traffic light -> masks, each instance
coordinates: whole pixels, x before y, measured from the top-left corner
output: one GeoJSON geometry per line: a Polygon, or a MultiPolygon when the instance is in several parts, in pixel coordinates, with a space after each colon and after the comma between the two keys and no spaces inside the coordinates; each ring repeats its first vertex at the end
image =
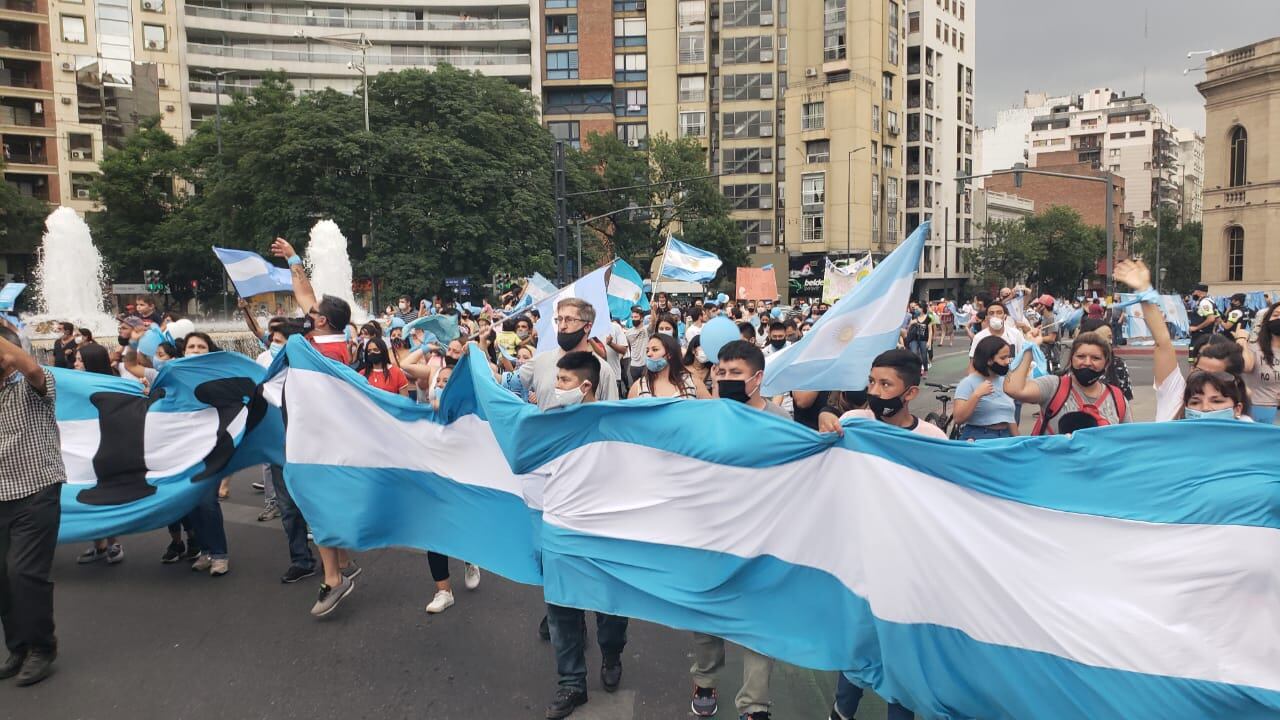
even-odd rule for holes
{"type": "Polygon", "coordinates": [[[193,293],[198,291],[198,280],[193,279],[190,283],[193,293]]]}
{"type": "Polygon", "coordinates": [[[144,282],[148,293],[152,293],[161,294],[167,292],[167,288],[161,278],[160,270],[149,269],[144,271],[144,282]]]}

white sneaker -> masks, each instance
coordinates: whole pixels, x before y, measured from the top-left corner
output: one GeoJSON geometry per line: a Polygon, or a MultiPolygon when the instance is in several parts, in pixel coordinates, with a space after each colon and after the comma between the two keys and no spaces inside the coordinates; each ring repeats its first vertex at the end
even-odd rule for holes
{"type": "Polygon", "coordinates": [[[425,609],[428,614],[436,614],[442,612],[454,604],[454,597],[451,591],[444,590],[439,590],[425,609]]]}
{"type": "Polygon", "coordinates": [[[464,568],[464,584],[467,590],[474,590],[479,586],[481,577],[480,569],[475,565],[469,563],[465,563],[464,568]]]}

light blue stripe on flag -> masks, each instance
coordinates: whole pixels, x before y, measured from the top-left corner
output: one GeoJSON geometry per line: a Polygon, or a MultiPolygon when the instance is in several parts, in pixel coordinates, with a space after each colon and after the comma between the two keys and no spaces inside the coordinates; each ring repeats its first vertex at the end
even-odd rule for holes
{"type": "Polygon", "coordinates": [[[715,254],[687,244],[673,236],[669,238],[659,276],[677,280],[698,283],[707,283],[714,279],[723,262],[715,254]]]}
{"type": "Polygon", "coordinates": [[[624,321],[630,318],[631,308],[637,306],[646,312],[650,309],[649,301],[643,290],[643,280],[638,271],[623,259],[618,258],[613,262],[608,288],[608,299],[611,317],[624,321]]]}
{"type": "Polygon", "coordinates": [[[0,288],[0,310],[8,311],[12,310],[17,299],[27,285],[23,283],[9,283],[0,288]]]}
{"type": "Polygon", "coordinates": [[[872,360],[879,354],[897,345],[904,310],[908,302],[930,224],[927,220],[847,295],[841,298],[798,343],[768,357],[764,376],[763,393],[770,396],[793,390],[855,390],[865,388],[872,360]]]}
{"type": "Polygon", "coordinates": [[[266,293],[281,292],[292,292],[292,279],[290,270],[273,265],[255,252],[213,247],[214,252],[221,262],[240,296],[246,298],[266,293]]]}

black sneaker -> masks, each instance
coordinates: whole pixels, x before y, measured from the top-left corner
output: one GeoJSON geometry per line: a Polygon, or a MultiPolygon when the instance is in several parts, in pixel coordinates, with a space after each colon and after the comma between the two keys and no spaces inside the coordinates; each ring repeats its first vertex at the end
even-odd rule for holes
{"type": "Polygon", "coordinates": [[[177,562],[181,559],[185,553],[186,547],[184,543],[180,541],[171,541],[161,559],[161,562],[165,564],[172,564],[177,562]]]}
{"type": "Polygon", "coordinates": [[[16,684],[22,687],[33,685],[47,678],[53,671],[53,662],[56,657],[56,651],[32,650],[28,654],[16,679],[16,684]]]}
{"type": "Polygon", "coordinates": [[[186,548],[185,552],[181,555],[180,560],[190,562],[192,562],[199,558],[202,554],[201,548],[196,544],[188,542],[186,548]]]}
{"type": "Polygon", "coordinates": [[[0,665],[0,679],[6,679],[14,676],[18,674],[26,657],[26,652],[11,652],[5,662],[0,665]]]}
{"type": "Polygon", "coordinates": [[[616,691],[620,683],[622,675],[622,665],[620,656],[616,655],[604,657],[601,670],[601,682],[606,692],[612,693],[616,691]]]}
{"type": "Polygon", "coordinates": [[[696,716],[703,717],[710,717],[716,715],[718,711],[718,697],[715,689],[699,687],[695,685],[693,696],[691,703],[691,710],[696,716]]]}
{"type": "Polygon", "coordinates": [[[588,696],[586,691],[560,687],[550,704],[546,707],[545,716],[548,720],[557,720],[569,716],[578,707],[587,703],[588,696]]]}
{"type": "Polygon", "coordinates": [[[291,565],[281,577],[280,579],[283,584],[290,584],[295,583],[305,578],[314,576],[316,572],[314,568],[304,568],[297,566],[291,565]]]}

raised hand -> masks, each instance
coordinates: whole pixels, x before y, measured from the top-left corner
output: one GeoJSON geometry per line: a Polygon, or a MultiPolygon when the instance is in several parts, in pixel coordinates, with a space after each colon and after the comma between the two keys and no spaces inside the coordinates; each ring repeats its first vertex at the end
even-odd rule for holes
{"type": "Polygon", "coordinates": [[[1136,291],[1140,292],[1152,287],[1150,269],[1140,260],[1126,259],[1114,267],[1114,277],[1136,291]]]}
{"type": "Polygon", "coordinates": [[[273,241],[271,248],[272,254],[277,257],[288,258],[297,254],[292,245],[285,239],[278,237],[273,241]]]}

